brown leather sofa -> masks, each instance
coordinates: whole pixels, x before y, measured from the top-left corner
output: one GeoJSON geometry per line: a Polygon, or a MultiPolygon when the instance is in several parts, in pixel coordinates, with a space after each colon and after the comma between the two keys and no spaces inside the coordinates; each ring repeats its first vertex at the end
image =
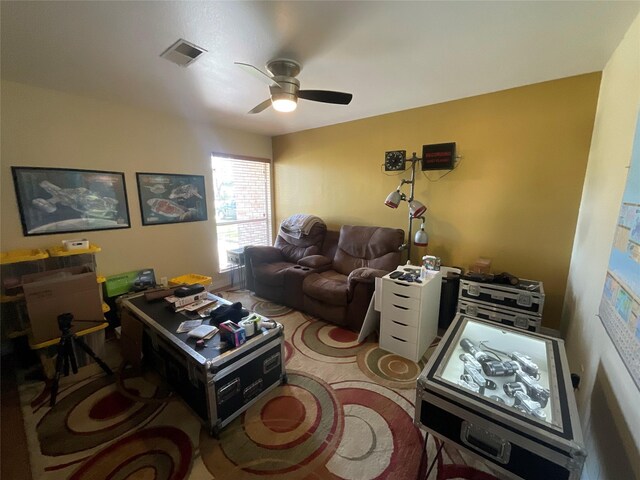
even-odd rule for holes
{"type": "Polygon", "coordinates": [[[298,261],[306,256],[321,254],[327,230],[325,223],[317,223],[311,229],[308,235],[298,238],[289,235],[280,229],[273,247],[267,246],[251,246],[245,247],[245,269],[247,288],[263,298],[298,309],[302,308],[301,286],[305,275],[310,273],[310,269],[299,266],[298,261]]]}
{"type": "Polygon", "coordinates": [[[322,243],[318,246],[317,237],[301,239],[294,243],[280,232],[274,247],[246,247],[245,254],[247,269],[247,286],[259,296],[306,312],[325,320],[356,331],[360,330],[375,287],[375,278],[384,275],[399,265],[401,255],[399,249],[403,242],[404,234],[403,230],[380,227],[354,226],[344,225],[339,232],[325,231],[322,243]]]}

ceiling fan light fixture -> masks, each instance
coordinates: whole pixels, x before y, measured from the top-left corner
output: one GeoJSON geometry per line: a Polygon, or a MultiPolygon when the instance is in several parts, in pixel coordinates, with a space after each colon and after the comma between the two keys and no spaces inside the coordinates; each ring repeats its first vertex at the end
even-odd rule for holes
{"type": "Polygon", "coordinates": [[[272,105],[275,110],[279,112],[291,112],[297,109],[297,98],[294,94],[286,92],[272,92],[271,97],[272,101],[272,105]]]}

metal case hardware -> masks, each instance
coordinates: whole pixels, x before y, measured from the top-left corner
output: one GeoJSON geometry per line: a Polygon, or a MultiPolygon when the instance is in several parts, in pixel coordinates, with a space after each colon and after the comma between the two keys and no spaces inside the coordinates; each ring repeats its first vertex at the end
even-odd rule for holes
{"type": "Polygon", "coordinates": [[[508,464],[511,451],[511,446],[510,442],[487,430],[478,426],[474,425],[467,421],[463,421],[460,436],[461,440],[464,444],[472,449],[480,452],[503,464],[508,464]]]}

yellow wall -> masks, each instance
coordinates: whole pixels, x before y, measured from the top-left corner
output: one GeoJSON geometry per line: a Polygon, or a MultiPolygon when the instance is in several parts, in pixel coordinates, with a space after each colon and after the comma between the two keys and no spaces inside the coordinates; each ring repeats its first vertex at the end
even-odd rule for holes
{"type": "Polygon", "coordinates": [[[227,129],[192,123],[180,118],[15,83],[3,81],[1,85],[2,116],[1,175],[1,247],[3,251],[19,248],[36,248],[58,245],[62,239],[86,238],[103,248],[97,259],[98,271],[106,276],[141,268],[154,267],[157,277],[171,277],[186,273],[198,273],[217,277],[217,259],[210,154],[214,151],[267,158],[271,158],[271,138],[227,129]],[[10,166],[41,166],[120,171],[125,173],[132,229],[23,237],[11,174],[10,166]],[[168,225],[142,226],[135,172],[179,173],[205,175],[209,221],[168,225]]]}
{"type": "Polygon", "coordinates": [[[633,148],[634,136],[640,110],[640,16],[638,16],[608,62],[603,72],[592,141],[569,273],[563,320],[568,356],[573,371],[581,374],[581,385],[576,395],[588,453],[585,480],[640,478],[640,393],[597,315],[603,292],[607,268],[633,148]]]}
{"type": "MultiPolygon", "coordinates": [[[[400,149],[421,154],[423,144],[455,141],[463,158],[458,168],[437,182],[443,171],[421,172],[417,175],[415,196],[427,205],[427,231],[430,237],[428,252],[441,257],[444,264],[466,267],[479,257],[492,258],[494,272],[506,271],[523,278],[543,280],[546,293],[544,325],[558,327],[592,129],[601,73],[593,73],[306,131],[273,138],[273,151],[275,166],[275,200],[277,221],[297,212],[313,213],[324,219],[330,227],[336,228],[343,224],[377,225],[407,229],[407,209],[405,203],[395,211],[383,205],[387,194],[396,188],[401,176],[384,174],[382,164],[385,151],[400,149]]],[[[426,251],[415,247],[411,255],[415,264],[426,251]]]]}

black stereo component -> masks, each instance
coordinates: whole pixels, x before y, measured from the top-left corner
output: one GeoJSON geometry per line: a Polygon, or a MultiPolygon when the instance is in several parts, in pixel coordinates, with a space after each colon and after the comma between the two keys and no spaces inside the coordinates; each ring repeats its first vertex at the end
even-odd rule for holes
{"type": "Polygon", "coordinates": [[[174,295],[178,297],[185,297],[199,293],[205,290],[205,287],[199,284],[192,284],[194,285],[182,286],[175,289],[174,295]]]}

